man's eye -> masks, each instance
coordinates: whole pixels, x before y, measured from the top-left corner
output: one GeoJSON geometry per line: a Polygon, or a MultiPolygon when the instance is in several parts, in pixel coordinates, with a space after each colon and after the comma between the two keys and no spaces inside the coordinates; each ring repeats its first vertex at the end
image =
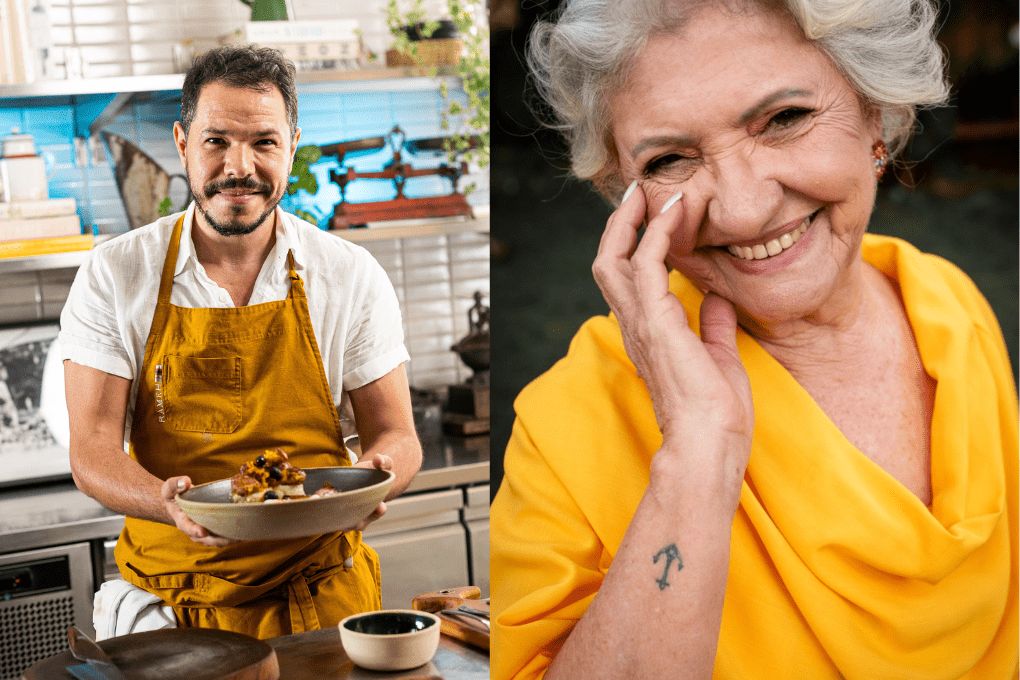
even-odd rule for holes
{"type": "Polygon", "coordinates": [[[781,111],[771,118],[767,124],[765,129],[782,129],[791,127],[807,118],[812,112],[808,109],[803,108],[793,107],[781,111]]]}
{"type": "Polygon", "coordinates": [[[275,146],[276,142],[273,140],[267,139],[266,139],[258,141],[258,145],[263,146],[275,146]]]}
{"type": "Polygon", "coordinates": [[[204,143],[216,145],[224,143],[222,142],[224,141],[220,138],[207,138],[204,143]]]}

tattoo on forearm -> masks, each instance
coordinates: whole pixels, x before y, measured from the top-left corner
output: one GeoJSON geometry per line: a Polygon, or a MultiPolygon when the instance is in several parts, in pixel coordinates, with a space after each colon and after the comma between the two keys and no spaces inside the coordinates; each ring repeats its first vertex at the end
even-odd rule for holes
{"type": "Polygon", "coordinates": [[[676,561],[676,571],[679,572],[683,567],[683,563],[678,549],[673,542],[658,551],[653,557],[653,563],[658,563],[661,557],[665,557],[665,563],[662,575],[656,582],[660,590],[663,590],[669,586],[668,577],[671,565],[676,561]]]}

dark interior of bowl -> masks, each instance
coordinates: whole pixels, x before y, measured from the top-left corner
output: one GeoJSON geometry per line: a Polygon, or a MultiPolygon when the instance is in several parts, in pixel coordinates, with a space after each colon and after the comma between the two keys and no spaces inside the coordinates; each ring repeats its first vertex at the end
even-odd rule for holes
{"type": "MultiPolygon", "coordinates": [[[[328,467],[326,468],[306,468],[305,492],[310,495],[320,488],[327,482],[340,492],[350,491],[374,485],[388,478],[388,473],[380,470],[355,467],[328,467]]],[[[230,479],[215,482],[194,487],[183,493],[181,497],[189,501],[216,503],[230,502],[230,479]]]]}
{"type": "Polygon", "coordinates": [[[403,634],[423,630],[436,623],[434,619],[418,614],[402,612],[373,612],[347,621],[344,625],[347,629],[361,633],[375,635],[392,635],[403,634]]]}

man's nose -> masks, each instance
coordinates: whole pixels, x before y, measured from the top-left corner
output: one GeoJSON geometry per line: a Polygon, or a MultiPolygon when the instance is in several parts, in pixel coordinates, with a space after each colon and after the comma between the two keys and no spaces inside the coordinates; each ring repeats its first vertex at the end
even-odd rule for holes
{"type": "Polygon", "coordinates": [[[774,178],[765,159],[752,157],[742,154],[732,154],[717,161],[714,174],[714,187],[708,207],[708,216],[721,232],[728,234],[735,240],[751,238],[766,228],[777,213],[782,200],[783,188],[781,182],[774,178]]]}
{"type": "Polygon", "coordinates": [[[235,177],[242,178],[250,176],[254,173],[254,154],[252,149],[246,144],[235,143],[230,145],[226,151],[224,163],[224,172],[229,177],[235,177]]]}

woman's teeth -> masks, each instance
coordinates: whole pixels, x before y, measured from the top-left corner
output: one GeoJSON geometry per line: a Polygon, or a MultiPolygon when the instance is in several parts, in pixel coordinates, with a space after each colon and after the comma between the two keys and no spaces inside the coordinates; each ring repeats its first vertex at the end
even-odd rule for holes
{"type": "Polygon", "coordinates": [[[795,229],[767,242],[750,246],[743,246],[733,245],[726,247],[730,254],[741,259],[748,260],[764,259],[777,255],[795,244],[806,231],[810,224],[813,215],[807,218],[795,229]]]}

